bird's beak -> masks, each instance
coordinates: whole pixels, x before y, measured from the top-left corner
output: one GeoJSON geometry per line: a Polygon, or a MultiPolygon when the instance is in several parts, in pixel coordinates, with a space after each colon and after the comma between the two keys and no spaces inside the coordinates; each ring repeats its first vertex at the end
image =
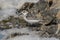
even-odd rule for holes
{"type": "Polygon", "coordinates": [[[22,15],[22,13],[18,14],[21,15],[22,15]]]}

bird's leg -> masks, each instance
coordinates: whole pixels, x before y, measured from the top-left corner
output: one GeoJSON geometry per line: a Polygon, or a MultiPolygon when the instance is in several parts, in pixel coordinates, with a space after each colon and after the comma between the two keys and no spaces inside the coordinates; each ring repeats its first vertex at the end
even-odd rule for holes
{"type": "Polygon", "coordinates": [[[60,24],[58,24],[58,26],[57,30],[55,34],[58,34],[60,30],[60,24]]]}

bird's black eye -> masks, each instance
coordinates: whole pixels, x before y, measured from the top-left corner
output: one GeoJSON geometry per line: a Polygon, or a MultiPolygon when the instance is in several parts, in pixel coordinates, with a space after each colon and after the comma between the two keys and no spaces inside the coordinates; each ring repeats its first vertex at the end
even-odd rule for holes
{"type": "Polygon", "coordinates": [[[50,8],[53,3],[53,1],[49,1],[49,6],[50,8]]]}

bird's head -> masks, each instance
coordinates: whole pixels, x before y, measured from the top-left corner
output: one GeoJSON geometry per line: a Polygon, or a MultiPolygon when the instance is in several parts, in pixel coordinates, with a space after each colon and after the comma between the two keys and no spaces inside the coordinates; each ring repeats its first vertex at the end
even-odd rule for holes
{"type": "Polygon", "coordinates": [[[28,11],[23,10],[21,13],[21,15],[27,15],[28,13],[28,11]]]}

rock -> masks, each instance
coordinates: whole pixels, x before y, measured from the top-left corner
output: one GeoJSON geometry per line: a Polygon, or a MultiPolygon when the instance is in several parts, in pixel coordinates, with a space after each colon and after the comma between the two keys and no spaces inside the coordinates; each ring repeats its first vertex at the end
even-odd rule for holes
{"type": "Polygon", "coordinates": [[[50,34],[55,34],[55,33],[57,29],[57,25],[51,25],[50,27],[48,26],[47,32],[50,34]]]}
{"type": "Polygon", "coordinates": [[[47,10],[42,12],[41,14],[42,16],[43,21],[44,20],[42,23],[43,24],[48,24],[55,18],[58,11],[57,9],[50,9],[52,10],[47,10]]]}

